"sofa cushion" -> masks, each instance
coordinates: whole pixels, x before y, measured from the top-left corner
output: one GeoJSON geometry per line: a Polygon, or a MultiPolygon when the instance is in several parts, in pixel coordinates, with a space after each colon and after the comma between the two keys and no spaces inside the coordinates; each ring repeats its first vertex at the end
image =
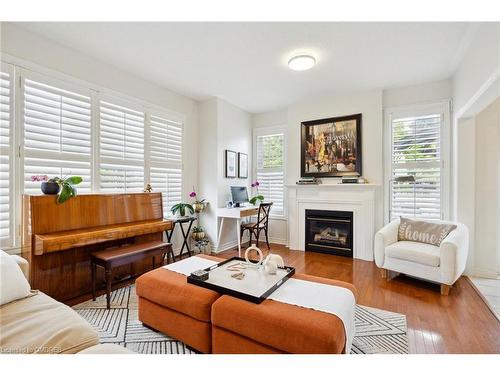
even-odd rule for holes
{"type": "Polygon", "coordinates": [[[99,338],[97,334],[89,324],[73,310],[69,307],[40,292],[33,296],[4,305],[0,309],[0,325],[1,329],[0,342],[0,352],[7,353],[45,353],[49,354],[60,353],[75,353],[99,343],[99,338]]]}
{"type": "Polygon", "coordinates": [[[16,300],[24,298],[30,295],[30,286],[21,269],[14,258],[2,250],[0,250],[0,306],[16,300]]]}
{"type": "Polygon", "coordinates": [[[440,248],[436,246],[417,242],[407,241],[399,241],[386,247],[385,252],[388,257],[409,261],[435,267],[439,267],[440,263],[440,248]]]}
{"type": "MultiPolygon", "coordinates": [[[[191,284],[187,283],[187,276],[164,268],[158,268],[142,275],[136,281],[136,292],[139,297],[146,299],[156,304],[184,314],[201,321],[210,322],[212,304],[220,297],[220,294],[214,291],[191,284]]],[[[223,261],[223,259],[206,256],[200,256],[204,258],[216,261],[223,261]]]]}
{"type": "Polygon", "coordinates": [[[443,240],[447,237],[450,232],[457,228],[457,225],[449,223],[424,221],[414,220],[402,217],[401,216],[398,232],[398,241],[409,241],[425,243],[432,245],[439,246],[443,240]]]}

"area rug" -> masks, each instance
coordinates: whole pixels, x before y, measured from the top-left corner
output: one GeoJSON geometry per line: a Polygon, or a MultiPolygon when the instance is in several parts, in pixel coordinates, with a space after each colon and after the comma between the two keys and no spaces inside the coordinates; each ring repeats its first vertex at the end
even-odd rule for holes
{"type": "MultiPolygon", "coordinates": [[[[138,319],[137,298],[134,285],[115,290],[111,296],[111,308],[106,310],[106,299],[104,295],[99,297],[94,301],[90,300],[72,307],[96,329],[99,334],[101,343],[115,343],[126,347],[135,352],[143,354],[194,354],[194,352],[180,341],[144,327],[138,319]]],[[[408,354],[408,347],[407,328],[405,315],[364,306],[356,305],[355,322],[356,332],[353,342],[351,354],[408,354]]]]}

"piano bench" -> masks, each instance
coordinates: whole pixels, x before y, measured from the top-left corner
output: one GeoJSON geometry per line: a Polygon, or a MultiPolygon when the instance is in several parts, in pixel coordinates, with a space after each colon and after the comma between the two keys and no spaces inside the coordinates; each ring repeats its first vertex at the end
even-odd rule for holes
{"type": "Polygon", "coordinates": [[[107,309],[110,309],[110,303],[112,270],[117,267],[133,263],[146,258],[152,257],[152,263],[153,269],[156,267],[155,256],[161,256],[163,264],[164,257],[169,254],[173,256],[172,244],[161,241],[152,241],[141,243],[121,246],[107,249],[91,253],[90,258],[91,266],[92,288],[92,295],[94,302],[96,298],[96,269],[98,265],[104,268],[105,272],[106,290],[107,309]]]}

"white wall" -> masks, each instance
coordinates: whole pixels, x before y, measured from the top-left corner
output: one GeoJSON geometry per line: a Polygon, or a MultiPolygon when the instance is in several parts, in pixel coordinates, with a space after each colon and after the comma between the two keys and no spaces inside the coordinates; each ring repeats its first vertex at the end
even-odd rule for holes
{"type": "Polygon", "coordinates": [[[383,91],[383,104],[385,108],[392,107],[420,104],[433,103],[451,99],[452,93],[452,80],[450,79],[406,87],[400,88],[387,89],[383,91]]]}
{"type": "Polygon", "coordinates": [[[184,133],[185,140],[183,196],[187,201],[187,195],[193,185],[198,185],[198,102],[150,82],[145,81],[125,72],[45,38],[8,23],[0,23],[1,50],[1,59],[8,62],[20,64],[25,68],[34,69],[45,68],[40,73],[51,74],[56,73],[62,77],[67,76],[80,80],[86,84],[94,85],[98,88],[103,88],[150,103],[181,114],[185,116],[184,133]]]}
{"type": "MultiPolygon", "coordinates": [[[[216,207],[224,207],[226,202],[231,200],[230,191],[230,186],[249,186],[251,176],[245,179],[233,178],[225,178],[225,149],[248,154],[249,163],[248,167],[250,172],[252,167],[252,123],[250,114],[231,104],[219,98],[213,98],[200,103],[200,134],[199,157],[199,187],[200,197],[207,199],[210,203],[201,216],[201,222],[214,246],[218,244],[218,226],[216,214],[216,207]]],[[[235,220],[225,220],[224,229],[217,251],[233,247],[237,244],[235,220]]]]}
{"type": "Polygon", "coordinates": [[[476,143],[475,172],[475,235],[474,270],[476,274],[494,277],[498,275],[498,256],[500,236],[497,225],[500,221],[500,213],[499,209],[500,193],[499,175],[500,163],[500,98],[476,116],[475,121],[475,139],[476,143]]]}
{"type": "MultiPolygon", "coordinates": [[[[218,135],[217,150],[218,156],[217,160],[218,164],[217,182],[218,190],[218,207],[224,207],[226,202],[231,200],[230,186],[247,186],[251,197],[250,184],[252,165],[252,123],[250,114],[235,106],[221,99],[218,99],[218,135]],[[245,179],[235,178],[225,178],[225,149],[248,154],[248,165],[249,177],[245,179]]],[[[235,246],[237,243],[235,220],[226,220],[224,226],[224,230],[221,236],[219,249],[226,249],[235,246]]]]}
{"type": "MultiPolygon", "coordinates": [[[[483,255],[491,252],[491,245],[485,237],[485,231],[491,231],[488,225],[484,228],[479,224],[492,219],[490,212],[483,216],[484,194],[491,181],[488,182],[488,175],[491,171],[486,172],[484,163],[489,163],[492,159],[484,160],[486,154],[492,154],[492,138],[485,135],[488,131],[484,121],[484,113],[478,121],[477,116],[500,95],[500,25],[496,23],[481,23],[476,28],[452,78],[453,105],[454,109],[453,132],[453,157],[454,165],[452,177],[452,194],[454,203],[453,212],[456,219],[469,227],[470,234],[469,259],[466,270],[468,274],[492,276],[490,272],[493,266],[489,263],[493,258],[483,255]]],[[[496,226],[498,231],[499,220],[497,216],[496,226]]]]}
{"type": "MultiPolygon", "coordinates": [[[[307,99],[294,104],[288,108],[287,161],[287,184],[294,184],[300,177],[301,122],[311,120],[362,113],[362,159],[363,167],[362,174],[371,183],[381,185],[376,194],[375,223],[376,230],[382,226],[383,218],[383,197],[382,193],[383,175],[383,130],[382,91],[376,90],[368,92],[357,93],[339,97],[326,96],[307,99]]],[[[330,179],[323,179],[323,183],[329,183],[330,179]]]]}
{"type": "Polygon", "coordinates": [[[481,23],[477,29],[453,77],[453,95],[455,112],[459,113],[467,104],[490,77],[499,71],[500,67],[500,23],[481,23]]]}

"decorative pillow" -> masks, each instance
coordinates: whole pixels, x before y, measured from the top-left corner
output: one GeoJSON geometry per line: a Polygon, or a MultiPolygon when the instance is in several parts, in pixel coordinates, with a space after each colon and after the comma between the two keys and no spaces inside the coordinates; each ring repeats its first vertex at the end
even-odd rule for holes
{"type": "Polygon", "coordinates": [[[445,224],[422,221],[414,220],[401,217],[398,233],[398,241],[409,241],[427,243],[439,247],[441,243],[448,235],[452,231],[458,227],[453,224],[445,224]]]}
{"type": "Polygon", "coordinates": [[[2,250],[0,250],[0,306],[10,302],[30,296],[30,286],[19,266],[13,258],[2,250]]]}

